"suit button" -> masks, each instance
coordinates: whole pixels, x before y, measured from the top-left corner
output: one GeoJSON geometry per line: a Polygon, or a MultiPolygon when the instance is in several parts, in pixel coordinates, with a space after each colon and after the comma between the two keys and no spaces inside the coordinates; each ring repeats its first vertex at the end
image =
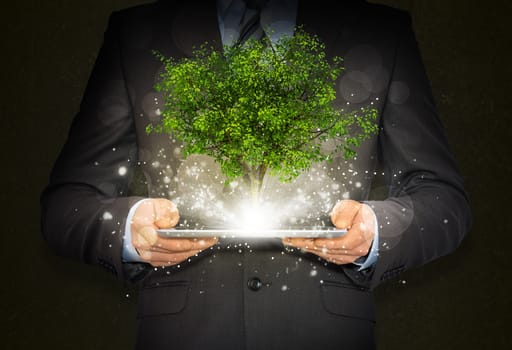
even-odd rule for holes
{"type": "Polygon", "coordinates": [[[263,286],[262,281],[258,278],[255,277],[248,280],[247,284],[249,289],[253,291],[258,291],[263,286]]]}

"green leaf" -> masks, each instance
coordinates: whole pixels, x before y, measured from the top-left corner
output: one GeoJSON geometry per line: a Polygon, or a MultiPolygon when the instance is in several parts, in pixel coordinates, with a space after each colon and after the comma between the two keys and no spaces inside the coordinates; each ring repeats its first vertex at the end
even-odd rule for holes
{"type": "Polygon", "coordinates": [[[354,157],[356,148],[365,140],[378,132],[377,118],[378,110],[366,107],[346,114],[332,106],[336,96],[336,83],[343,71],[343,58],[335,57],[330,61],[326,60],[325,46],[318,37],[310,34],[298,27],[292,37],[284,36],[272,46],[268,40],[258,41],[250,39],[242,45],[224,48],[224,52],[218,52],[206,43],[195,50],[192,57],[179,60],[167,58],[154,50],[154,54],[164,65],[164,71],[154,88],[163,94],[165,103],[161,111],[161,121],[146,126],[146,132],[169,133],[184,144],[183,151],[184,156],[197,153],[213,157],[218,163],[228,182],[236,178],[250,182],[251,189],[262,182],[258,180],[267,170],[284,182],[293,181],[301,172],[309,170],[313,163],[332,159],[333,153],[342,151],[347,159],[354,157]],[[336,140],[337,145],[333,151],[323,153],[321,145],[328,140],[336,140]]]}

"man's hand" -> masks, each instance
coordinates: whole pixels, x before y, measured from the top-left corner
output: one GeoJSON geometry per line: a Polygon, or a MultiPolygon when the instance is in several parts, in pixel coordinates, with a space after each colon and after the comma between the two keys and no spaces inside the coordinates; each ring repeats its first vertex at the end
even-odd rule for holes
{"type": "Polygon", "coordinates": [[[345,264],[354,262],[357,258],[367,255],[372,244],[375,232],[374,227],[376,219],[372,211],[367,205],[351,200],[344,200],[337,203],[334,207],[331,213],[331,222],[339,229],[347,229],[347,233],[343,237],[329,239],[325,238],[318,238],[314,239],[304,238],[283,238],[283,244],[296,247],[308,252],[315,254],[328,261],[337,264],[345,264]]]}
{"type": "Polygon", "coordinates": [[[153,266],[167,266],[177,264],[193,256],[217,243],[217,238],[196,238],[192,239],[182,238],[164,238],[159,236],[156,231],[157,229],[172,228],[179,222],[179,214],[177,208],[171,201],[161,198],[145,200],[136,210],[131,223],[132,241],[133,245],[143,260],[149,263],[153,266]]]}

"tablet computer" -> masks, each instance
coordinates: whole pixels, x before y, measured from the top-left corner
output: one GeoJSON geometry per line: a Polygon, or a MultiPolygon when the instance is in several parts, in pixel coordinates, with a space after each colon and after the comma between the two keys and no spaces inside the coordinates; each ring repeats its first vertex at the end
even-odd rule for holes
{"type": "Polygon", "coordinates": [[[338,229],[334,227],[320,227],[322,228],[272,229],[224,229],[212,228],[190,229],[183,228],[165,229],[160,229],[156,231],[161,237],[170,238],[192,238],[209,237],[232,238],[282,238],[286,237],[309,238],[335,238],[343,236],[347,231],[344,229],[338,229]]]}

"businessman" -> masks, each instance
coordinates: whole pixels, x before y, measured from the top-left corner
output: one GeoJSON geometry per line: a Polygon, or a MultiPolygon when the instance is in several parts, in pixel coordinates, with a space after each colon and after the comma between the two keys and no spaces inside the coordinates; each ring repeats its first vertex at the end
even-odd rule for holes
{"type": "MultiPolygon", "coordinates": [[[[104,41],[67,140],[50,176],[50,183],[41,196],[43,236],[59,254],[102,266],[122,280],[139,285],[137,349],[340,349],[373,349],[375,316],[372,290],[384,281],[455,250],[470,228],[471,215],[463,184],[443,131],[408,13],[396,9],[359,0],[337,2],[278,0],[260,1],[222,0],[210,2],[167,0],[115,12],[110,18],[104,41]],[[181,158],[179,143],[165,135],[145,134],[146,125],[158,119],[161,97],[152,89],[161,71],[161,63],[152,55],[152,49],[177,59],[190,56],[194,47],[206,41],[219,50],[249,37],[277,40],[280,35],[291,34],[297,24],[324,41],[328,56],[344,56],[345,71],[337,83],[336,105],[350,111],[371,104],[379,111],[380,132],[357,149],[357,158],[347,161],[339,157],[321,170],[337,197],[328,210],[312,183],[307,210],[329,213],[334,226],[349,229],[345,237],[330,239],[270,239],[242,242],[211,239],[175,239],[158,237],[156,229],[176,226],[180,216],[193,214],[185,204],[191,191],[181,180],[193,166],[215,168],[207,159],[181,158]],[[133,196],[128,189],[133,171],[138,167],[143,172],[147,189],[146,196],[133,196]],[[388,197],[377,201],[369,198],[377,169],[385,175],[388,197]]],[[[283,184],[283,192],[291,190],[283,184]]]]}

